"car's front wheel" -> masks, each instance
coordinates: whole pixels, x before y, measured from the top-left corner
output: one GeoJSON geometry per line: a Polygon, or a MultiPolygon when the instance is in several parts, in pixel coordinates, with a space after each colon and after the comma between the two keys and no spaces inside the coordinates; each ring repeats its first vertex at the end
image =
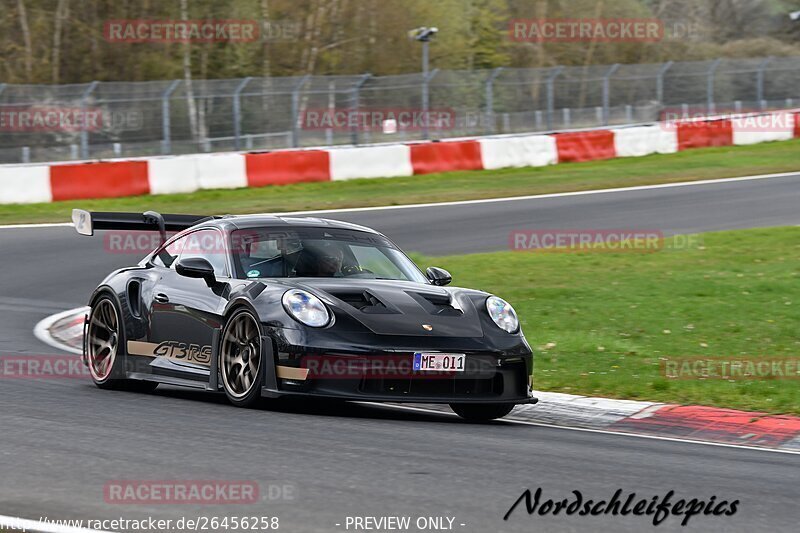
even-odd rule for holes
{"type": "Polygon", "coordinates": [[[502,418],[511,412],[514,408],[514,404],[450,404],[451,409],[459,416],[464,419],[470,421],[487,421],[502,418]]]}
{"type": "Polygon", "coordinates": [[[227,397],[232,404],[241,407],[251,407],[257,404],[260,398],[263,379],[262,366],[261,333],[259,323],[255,316],[247,309],[240,309],[232,314],[224,328],[221,339],[219,353],[219,366],[223,387],[227,397]]]}

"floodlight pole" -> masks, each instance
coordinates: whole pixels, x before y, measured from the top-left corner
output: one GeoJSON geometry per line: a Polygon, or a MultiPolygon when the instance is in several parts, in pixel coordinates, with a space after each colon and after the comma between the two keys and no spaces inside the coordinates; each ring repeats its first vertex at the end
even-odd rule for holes
{"type": "Polygon", "coordinates": [[[429,76],[429,47],[430,41],[439,30],[434,27],[422,27],[409,31],[409,37],[422,43],[422,110],[424,118],[423,123],[423,139],[429,140],[429,106],[430,102],[429,89],[429,84],[430,80],[436,72],[429,76]]]}

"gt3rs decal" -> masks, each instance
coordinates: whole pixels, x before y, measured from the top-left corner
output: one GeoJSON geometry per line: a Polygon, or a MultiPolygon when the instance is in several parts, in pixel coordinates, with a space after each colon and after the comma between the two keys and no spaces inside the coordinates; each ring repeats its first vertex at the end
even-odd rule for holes
{"type": "Polygon", "coordinates": [[[164,357],[172,360],[197,364],[205,366],[209,366],[211,361],[212,347],[208,345],[203,346],[195,344],[189,344],[177,341],[166,341],[159,344],[137,341],[128,341],[127,346],[128,354],[147,357],[164,357]]]}

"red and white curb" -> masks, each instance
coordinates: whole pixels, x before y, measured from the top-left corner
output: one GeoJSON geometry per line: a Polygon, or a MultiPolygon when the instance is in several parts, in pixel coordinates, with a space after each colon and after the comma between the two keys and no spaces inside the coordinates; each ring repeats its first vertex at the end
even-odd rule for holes
{"type": "Polygon", "coordinates": [[[626,432],[663,435],[694,440],[706,440],[716,442],[800,451],[800,417],[734,410],[700,406],[663,405],[614,422],[609,428],[626,432]]]}
{"type": "Polygon", "coordinates": [[[86,306],[69,310],[49,316],[37,323],[33,331],[37,339],[57,349],[78,355],[82,354],[83,325],[85,314],[89,312],[90,307],[86,306]]]}
{"type": "MultiPolygon", "coordinates": [[[[741,411],[701,406],[684,406],[651,402],[590,397],[560,393],[536,391],[535,396],[540,399],[538,404],[517,406],[504,420],[575,429],[580,429],[681,441],[692,441],[737,447],[750,447],[800,454],[800,417],[741,411]]],[[[83,319],[89,308],[81,307],[50,316],[39,322],[34,329],[37,338],[55,348],[77,354],[81,353],[83,319]]],[[[408,408],[421,411],[450,412],[446,406],[417,405],[408,408]]]]}

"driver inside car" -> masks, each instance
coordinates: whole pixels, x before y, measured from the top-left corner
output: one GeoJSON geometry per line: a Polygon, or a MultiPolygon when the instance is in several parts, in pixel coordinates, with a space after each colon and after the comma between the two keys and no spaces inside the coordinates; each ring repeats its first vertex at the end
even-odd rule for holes
{"type": "Polygon", "coordinates": [[[321,246],[307,247],[302,251],[295,269],[296,275],[302,277],[343,277],[342,267],[344,254],[340,247],[331,243],[327,243],[321,246]]]}
{"type": "Polygon", "coordinates": [[[342,276],[343,252],[340,247],[330,244],[322,248],[318,254],[318,275],[321,277],[337,277],[342,276]]]}

